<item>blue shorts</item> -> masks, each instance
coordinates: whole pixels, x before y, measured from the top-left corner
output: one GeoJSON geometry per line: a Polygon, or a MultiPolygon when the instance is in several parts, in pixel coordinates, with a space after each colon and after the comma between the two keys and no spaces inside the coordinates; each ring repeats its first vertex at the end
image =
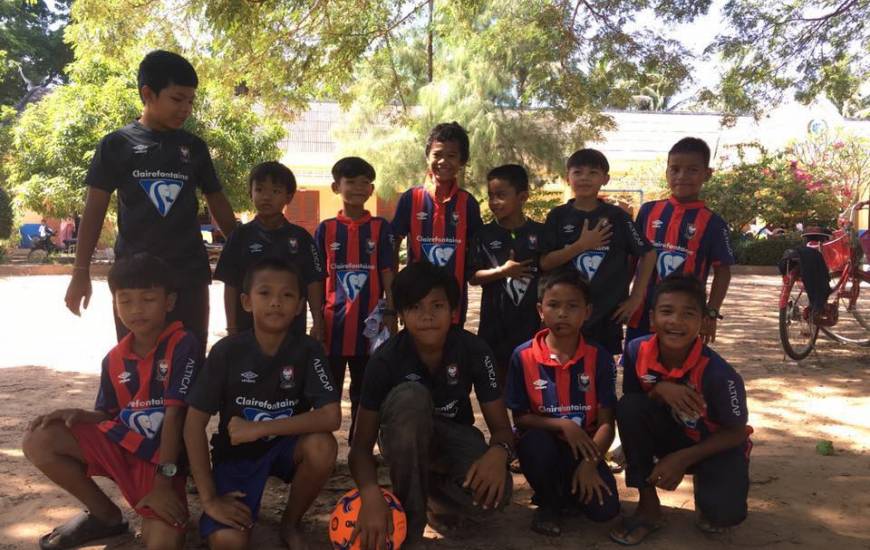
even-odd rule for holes
{"type": "MultiPolygon", "coordinates": [[[[242,491],[246,496],[240,499],[251,511],[253,521],[257,519],[263,493],[267,479],[271,476],[277,477],[288,483],[292,480],[295,471],[294,452],[299,436],[285,436],[273,445],[267,453],[256,459],[222,461],[213,466],[213,476],[217,493],[221,495],[234,491],[242,491]]],[[[200,521],[200,535],[205,540],[213,533],[221,529],[231,529],[232,527],[219,523],[203,512],[200,521]]]]}

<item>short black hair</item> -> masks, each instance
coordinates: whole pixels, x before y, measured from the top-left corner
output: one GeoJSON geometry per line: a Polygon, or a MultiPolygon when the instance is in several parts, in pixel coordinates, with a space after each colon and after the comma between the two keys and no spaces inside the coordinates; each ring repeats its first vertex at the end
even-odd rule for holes
{"type": "Polygon", "coordinates": [[[707,143],[702,139],[694,137],[687,137],[682,139],[681,139],[672,146],[668,154],[668,158],[672,154],[696,154],[702,157],[705,166],[709,167],[711,156],[711,151],[707,143]]]}
{"type": "Polygon", "coordinates": [[[662,295],[667,294],[680,293],[688,295],[698,306],[702,313],[706,308],[706,290],[704,284],[694,276],[680,273],[674,273],[665,278],[656,286],[652,300],[651,309],[655,309],[659,299],[662,295]]]}
{"type": "Polygon", "coordinates": [[[609,163],[606,157],[602,152],[595,149],[585,148],[576,151],[566,160],[566,170],[570,171],[570,168],[587,167],[600,169],[609,174],[609,163]]]}
{"type": "Polygon", "coordinates": [[[159,94],[162,90],[173,84],[180,86],[198,88],[198,76],[192,64],[179,54],[163,50],[154,50],[147,54],[140,63],[137,76],[137,84],[141,99],[141,89],[147,85],[155,94],[159,94]]]}
{"type": "Polygon", "coordinates": [[[297,185],[295,177],[293,173],[288,167],[277,161],[265,161],[253,167],[249,176],[249,195],[253,187],[254,183],[259,182],[271,181],[273,185],[283,185],[287,190],[288,194],[294,194],[297,189],[297,185]]]}
{"type": "Polygon", "coordinates": [[[242,292],[246,294],[250,293],[255,278],[258,273],[269,270],[274,271],[290,273],[294,276],[301,299],[305,299],[307,295],[307,289],[303,282],[301,271],[296,264],[279,257],[267,256],[252,265],[245,272],[242,283],[242,292]]]}
{"type": "Polygon", "coordinates": [[[392,291],[395,308],[399,312],[403,312],[421,301],[434,289],[441,288],[445,291],[451,310],[458,308],[460,297],[460,289],[457,280],[446,268],[434,265],[426,261],[412,263],[397,273],[392,284],[392,291]]]}
{"type": "Polygon", "coordinates": [[[147,252],[143,252],[116,260],[108,274],[108,284],[112,294],[119,290],[136,289],[162,288],[167,292],[174,292],[176,288],[176,282],[174,272],[164,260],[147,252]]]}
{"type": "Polygon", "coordinates": [[[529,190],[529,181],[527,171],[521,166],[517,164],[505,164],[492,169],[488,173],[486,178],[487,182],[498,179],[508,182],[514,188],[517,193],[526,192],[529,190]]]}
{"type": "Polygon", "coordinates": [[[335,163],[331,170],[332,177],[334,182],[338,183],[341,178],[351,178],[363,176],[374,182],[376,175],[374,167],[365,160],[359,157],[344,157],[335,163]]]}
{"type": "Polygon", "coordinates": [[[456,121],[448,123],[441,123],[435,126],[430,132],[427,138],[425,148],[425,153],[427,158],[434,143],[439,142],[444,143],[453,141],[459,145],[460,153],[460,160],[462,164],[466,164],[470,157],[470,150],[469,137],[465,129],[456,121]]]}
{"type": "Polygon", "coordinates": [[[542,302],[546,292],[559,284],[565,284],[574,287],[580,291],[584,298],[585,303],[590,305],[590,288],[589,283],[582,273],[570,267],[563,267],[547,273],[540,278],[538,285],[538,302],[542,302]]]}

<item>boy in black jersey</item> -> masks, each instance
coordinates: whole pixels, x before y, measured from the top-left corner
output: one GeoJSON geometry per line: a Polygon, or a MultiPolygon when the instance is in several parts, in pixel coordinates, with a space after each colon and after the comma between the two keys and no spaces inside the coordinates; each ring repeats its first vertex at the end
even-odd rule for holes
{"type": "Polygon", "coordinates": [[[496,219],[482,227],[472,240],[470,263],[472,271],[471,283],[483,286],[478,335],[490,345],[495,356],[499,382],[503,383],[512,352],[519,345],[531,339],[540,328],[540,321],[536,307],[537,298],[538,262],[544,230],[544,224],[526,218],[523,208],[529,197],[528,175],[522,165],[508,164],[493,169],[487,174],[488,205],[496,219]]]}
{"type": "Polygon", "coordinates": [[[545,222],[547,236],[539,265],[546,272],[563,265],[570,265],[582,273],[590,283],[592,311],[583,328],[583,336],[600,344],[612,354],[622,353],[623,324],[643,302],[645,289],[655,266],[655,253],[627,214],[621,208],[601,201],[598,197],[599,191],[609,180],[609,164],[602,152],[592,149],[581,149],[571,155],[567,161],[568,181],[575,197],[550,211],[545,222]],[[637,277],[630,295],[628,291],[632,276],[633,259],[640,259],[637,277]]]}
{"type": "Polygon", "coordinates": [[[242,305],[254,317],[254,329],[223,338],[211,349],[206,366],[189,396],[190,409],[184,430],[184,437],[204,512],[200,522],[200,532],[212,548],[246,548],[250,542],[250,532],[257,517],[264,488],[269,475],[292,483],[287,506],[281,520],[281,538],[289,548],[307,547],[300,528],[301,519],[332,473],[337,453],[337,444],[332,432],[339,427],[341,419],[339,395],[333,382],[321,345],[314,339],[291,331],[292,322],[304,305],[304,290],[298,268],[280,259],[266,258],[249,269],[243,282],[242,305]],[[206,429],[210,416],[220,412],[218,431],[212,438],[212,469],[209,463],[206,429]]]}
{"type": "Polygon", "coordinates": [[[417,262],[398,273],[393,284],[394,301],[405,328],[377,349],[366,368],[355,432],[349,457],[349,466],[360,491],[362,505],[353,539],[359,538],[363,550],[374,550],[387,547],[390,515],[377,483],[376,463],[372,451],[376,439],[389,467],[392,488],[407,513],[408,541],[420,540],[427,522],[436,526],[453,525],[465,516],[500,507],[510,501],[511,479],[507,466],[513,453],[513,437],[491,353],[485,342],[467,331],[451,325],[452,316],[460,305],[460,290],[457,282],[446,269],[426,262],[417,262]],[[472,386],[491,435],[489,443],[475,426],[470,397],[472,386]]]}
{"type": "MultiPolygon", "coordinates": [[[[177,54],[158,50],[148,54],[139,65],[138,88],[144,107],[139,119],[104,137],[98,146],[85,179],[89,189],[79,231],[74,271],[65,296],[66,307],[79,316],[82,303],[87,308],[92,291],[89,270],[90,261],[98,240],[112,193],[118,191],[118,235],[115,247],[115,258],[125,258],[140,252],[147,252],[164,260],[177,273],[179,285],[175,307],[169,315],[170,321],[178,320],[198,338],[204,355],[208,331],[208,289],[211,273],[197,218],[198,204],[196,193],[197,188],[203,193],[211,213],[224,233],[229,235],[236,225],[232,209],[221,189],[207,146],[202,139],[181,128],[191,113],[198,82],[196,72],[189,62],[177,54]]],[[[119,341],[128,331],[116,315],[116,331],[119,341]]]]}
{"type": "MultiPolygon", "coordinates": [[[[225,282],[224,301],[228,335],[251,329],[253,325],[253,315],[243,308],[240,299],[242,280],[248,268],[267,257],[283,259],[299,267],[313,322],[311,335],[319,340],[323,340],[323,300],[325,275],[321,258],[312,236],[303,228],[289,222],[282,211],[292,200],[297,188],[295,177],[290,169],[279,162],[269,161],[254,166],[249,177],[249,191],[257,213],[255,219],[238,227],[230,237],[224,247],[215,270],[215,279],[225,282]]],[[[297,335],[305,334],[306,317],[304,307],[295,319],[291,328],[297,335]]]]}

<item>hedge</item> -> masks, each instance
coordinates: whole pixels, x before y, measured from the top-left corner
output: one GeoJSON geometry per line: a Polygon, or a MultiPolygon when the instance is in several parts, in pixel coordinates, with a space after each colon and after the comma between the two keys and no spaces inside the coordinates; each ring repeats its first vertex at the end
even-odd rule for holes
{"type": "Polygon", "coordinates": [[[735,256],[738,264],[743,265],[756,265],[773,266],[778,265],[779,261],[787,249],[794,248],[803,244],[802,238],[797,235],[787,235],[779,238],[734,240],[733,244],[735,256]]]}

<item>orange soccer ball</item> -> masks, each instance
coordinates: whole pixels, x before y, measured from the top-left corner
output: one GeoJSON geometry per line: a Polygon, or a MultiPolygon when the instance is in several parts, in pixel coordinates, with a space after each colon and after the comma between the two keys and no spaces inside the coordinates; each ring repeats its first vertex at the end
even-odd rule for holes
{"type": "MultiPolygon", "coordinates": [[[[338,501],[330,518],[329,527],[329,536],[334,550],[358,550],[362,547],[359,538],[351,545],[350,540],[356,525],[357,518],[361,507],[361,500],[359,490],[355,488],[345,493],[338,501]]],[[[394,494],[387,490],[381,488],[384,498],[392,514],[393,531],[392,537],[387,546],[387,550],[398,550],[406,538],[407,532],[406,516],[401,504],[394,494]]]]}

